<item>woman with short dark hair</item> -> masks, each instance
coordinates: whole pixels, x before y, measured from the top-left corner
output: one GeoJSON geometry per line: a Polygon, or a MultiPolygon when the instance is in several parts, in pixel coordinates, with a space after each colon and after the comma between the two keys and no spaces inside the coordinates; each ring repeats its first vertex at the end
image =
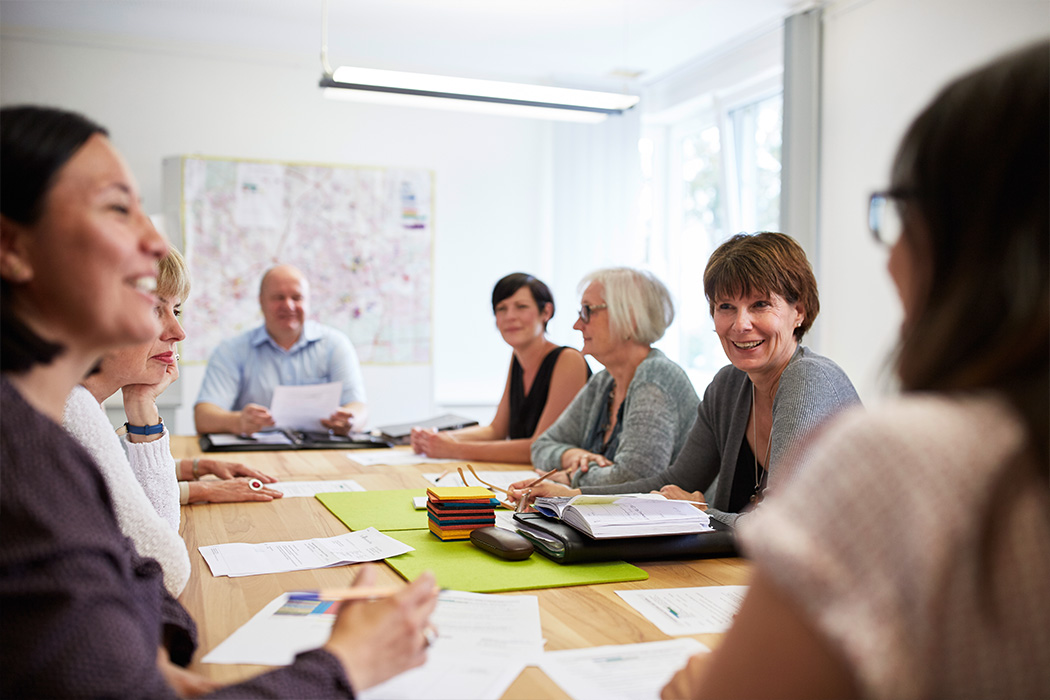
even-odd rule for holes
{"type": "Polygon", "coordinates": [[[511,273],[497,281],[492,293],[492,305],[497,327],[505,341],[513,350],[511,365],[496,415],[489,425],[442,432],[418,428],[413,429],[411,439],[414,451],[435,458],[450,458],[512,463],[529,463],[532,442],[557,419],[587,381],[591,373],[581,353],[574,348],[558,346],[545,337],[546,328],[555,311],[553,296],[545,283],[526,273],[511,273]]]}

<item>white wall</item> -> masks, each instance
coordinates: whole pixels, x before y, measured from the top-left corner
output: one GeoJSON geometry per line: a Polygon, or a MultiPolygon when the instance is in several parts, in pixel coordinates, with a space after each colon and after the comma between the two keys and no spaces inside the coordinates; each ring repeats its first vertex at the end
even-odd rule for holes
{"type": "MultiPolygon", "coordinates": [[[[510,352],[494,328],[489,298],[494,281],[513,270],[536,271],[541,255],[537,241],[549,228],[550,191],[549,178],[550,124],[532,120],[326,101],[317,85],[321,70],[317,58],[214,50],[190,45],[148,43],[125,38],[32,33],[5,26],[0,42],[0,103],[42,103],[81,111],[106,126],[139,180],[147,211],[161,212],[161,160],[167,156],[192,153],[232,157],[429,168],[435,170],[435,212],[433,376],[428,368],[367,366],[363,369],[375,423],[401,422],[425,417],[449,405],[488,420],[503,388],[510,352]],[[459,403],[482,405],[472,409],[459,403]]],[[[191,409],[203,368],[185,367],[181,379],[184,409],[165,418],[180,433],[192,432],[191,409]]],[[[555,321],[556,331],[572,337],[570,313],[564,312],[555,321]]]]}
{"type": "Polygon", "coordinates": [[[886,187],[891,161],[897,144],[909,122],[942,85],[951,78],[1007,50],[1050,33],[1050,3],[1040,0],[877,0],[831,2],[825,11],[823,68],[822,153],[820,224],[821,352],[836,360],[847,371],[865,401],[874,401],[886,392],[889,383],[883,359],[895,340],[901,319],[900,306],[885,270],[886,253],[873,242],[866,228],[868,194],[886,187]]]}

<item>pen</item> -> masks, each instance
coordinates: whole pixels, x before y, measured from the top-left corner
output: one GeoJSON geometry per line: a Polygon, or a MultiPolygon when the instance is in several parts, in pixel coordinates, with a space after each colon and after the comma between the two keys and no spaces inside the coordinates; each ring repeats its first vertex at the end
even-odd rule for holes
{"type": "Polygon", "coordinates": [[[392,587],[373,586],[373,587],[323,589],[306,591],[290,591],[288,600],[305,601],[339,601],[371,599],[388,597],[395,594],[399,589],[392,587]]]}

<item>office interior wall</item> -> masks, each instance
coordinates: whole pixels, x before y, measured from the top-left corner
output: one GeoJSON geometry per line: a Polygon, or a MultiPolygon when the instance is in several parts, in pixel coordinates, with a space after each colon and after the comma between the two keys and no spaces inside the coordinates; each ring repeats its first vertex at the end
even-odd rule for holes
{"type": "Polygon", "coordinates": [[[1050,34],[1050,5],[1043,0],[868,0],[832,2],[825,9],[823,60],[822,165],[820,200],[820,233],[821,351],[839,363],[853,380],[863,400],[871,404],[893,389],[884,359],[895,342],[901,320],[900,304],[885,269],[887,253],[874,243],[866,228],[868,194],[885,187],[894,151],[909,122],[947,80],[1007,50],[1050,34]]]}
{"type": "MultiPolygon", "coordinates": [[[[375,424],[420,419],[451,405],[482,413],[500,399],[511,353],[495,329],[489,300],[493,282],[508,271],[536,269],[541,258],[537,238],[549,221],[548,156],[551,125],[535,120],[326,101],[317,85],[321,67],[315,56],[287,56],[141,41],[134,38],[41,33],[4,27],[0,42],[0,100],[1,104],[40,103],[81,111],[105,125],[138,178],[147,212],[161,212],[161,161],[166,156],[195,153],[230,157],[430,168],[436,173],[432,366],[365,366],[364,373],[375,424]],[[443,378],[436,388],[433,376],[443,378]]],[[[192,406],[203,372],[202,366],[187,366],[180,379],[183,407],[164,418],[179,433],[193,432],[192,406]]]]}

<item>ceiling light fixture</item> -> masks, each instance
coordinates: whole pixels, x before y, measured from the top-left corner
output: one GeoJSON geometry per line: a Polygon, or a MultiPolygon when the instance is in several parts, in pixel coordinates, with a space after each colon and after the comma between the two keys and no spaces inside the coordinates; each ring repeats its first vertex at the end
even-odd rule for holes
{"type": "Polygon", "coordinates": [[[326,97],[336,99],[504,114],[558,120],[593,122],[603,121],[608,115],[620,114],[636,105],[640,97],[631,95],[546,86],[342,66],[333,72],[328,62],[327,49],[328,1],[323,6],[322,66],[324,71],[319,84],[326,97]]]}

